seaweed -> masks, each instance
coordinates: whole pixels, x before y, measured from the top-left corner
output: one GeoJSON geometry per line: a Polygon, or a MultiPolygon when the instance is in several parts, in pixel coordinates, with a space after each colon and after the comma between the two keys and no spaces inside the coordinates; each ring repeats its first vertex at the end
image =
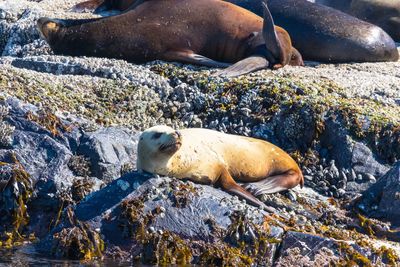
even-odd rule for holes
{"type": "Polygon", "coordinates": [[[23,234],[24,231],[29,222],[29,216],[27,208],[27,205],[31,198],[33,193],[33,186],[29,175],[17,158],[15,154],[11,154],[12,164],[2,163],[0,165],[4,168],[5,172],[2,172],[2,182],[0,196],[0,205],[1,227],[4,230],[0,234],[0,247],[2,246],[8,248],[21,244],[21,242],[34,239],[34,235],[27,235],[23,234]]]}
{"type": "Polygon", "coordinates": [[[188,206],[190,204],[191,200],[191,195],[196,194],[194,195],[198,194],[195,187],[192,184],[188,183],[181,183],[177,181],[179,180],[173,180],[171,183],[171,187],[176,188],[172,193],[172,200],[174,204],[174,206],[180,208],[184,208],[188,206]]]}
{"type": "Polygon", "coordinates": [[[147,234],[143,241],[143,247],[142,260],[144,263],[155,264],[163,266],[171,265],[172,264],[183,265],[191,263],[192,259],[192,251],[187,242],[183,240],[177,235],[168,231],[165,231],[161,233],[151,233],[147,234]]]}
{"type": "Polygon", "coordinates": [[[75,179],[71,187],[71,192],[72,198],[76,203],[82,200],[83,199],[92,192],[94,184],[95,183],[88,178],[83,178],[81,179],[75,179]]]}
{"type": "Polygon", "coordinates": [[[76,226],[68,228],[63,228],[60,232],[53,234],[52,253],[57,257],[80,260],[87,260],[100,259],[102,258],[105,247],[104,241],[101,238],[100,234],[90,229],[90,227],[85,222],[81,222],[76,226]]]}
{"type": "Polygon", "coordinates": [[[51,112],[47,110],[42,110],[37,115],[30,111],[29,110],[26,114],[26,119],[32,121],[36,123],[50,132],[53,137],[61,137],[63,132],[71,132],[73,127],[73,124],[67,125],[59,118],[54,114],[51,112]]]}
{"type": "Polygon", "coordinates": [[[91,174],[91,164],[88,158],[86,158],[82,155],[72,155],[68,162],[68,166],[76,176],[87,177],[89,177],[91,174]]]}

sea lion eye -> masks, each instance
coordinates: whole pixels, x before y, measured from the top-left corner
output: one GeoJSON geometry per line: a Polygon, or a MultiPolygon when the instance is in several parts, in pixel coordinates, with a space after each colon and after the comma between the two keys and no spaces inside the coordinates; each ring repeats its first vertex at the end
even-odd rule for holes
{"type": "Polygon", "coordinates": [[[154,133],[152,137],[152,139],[159,139],[157,138],[161,137],[162,133],[154,133]]]}

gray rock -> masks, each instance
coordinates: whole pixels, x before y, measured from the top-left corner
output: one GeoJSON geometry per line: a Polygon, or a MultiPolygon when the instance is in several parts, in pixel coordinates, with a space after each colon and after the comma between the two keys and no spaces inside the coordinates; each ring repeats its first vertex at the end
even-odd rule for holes
{"type": "Polygon", "coordinates": [[[380,177],[387,172],[389,168],[379,163],[375,158],[373,154],[369,148],[365,145],[358,142],[353,145],[352,157],[351,162],[352,162],[352,166],[356,173],[366,174],[370,174],[376,177],[380,177]]]}
{"type": "MultiPolygon", "coordinates": [[[[132,212],[144,217],[148,214],[154,214],[153,218],[144,226],[147,233],[162,235],[166,233],[172,233],[186,240],[198,240],[202,242],[240,242],[244,240],[250,244],[256,240],[258,234],[251,224],[261,224],[265,214],[254,207],[249,206],[231,195],[219,189],[209,186],[202,186],[188,182],[184,183],[176,179],[162,177],[158,178],[153,178],[149,175],[133,172],[115,180],[104,188],[88,196],[73,208],[77,221],[86,224],[92,230],[99,228],[103,241],[107,243],[106,250],[116,246],[125,251],[133,251],[142,250],[142,246],[125,231],[120,228],[130,221],[123,217],[125,203],[139,203],[139,206],[133,207],[132,212]],[[225,237],[222,241],[217,233],[221,233],[229,229],[234,222],[234,215],[239,213],[250,222],[243,230],[225,233],[225,237]],[[187,196],[188,206],[178,206],[176,196],[186,189],[184,188],[190,188],[187,196]],[[166,195],[166,198],[160,198],[159,195],[166,195]]],[[[38,251],[48,251],[54,243],[54,235],[66,228],[71,227],[69,218],[65,218],[58,227],[53,230],[49,235],[38,244],[38,251]]],[[[284,231],[278,227],[272,227],[270,233],[271,238],[280,239],[284,231]]],[[[126,227],[134,232],[135,225],[141,221],[141,217],[134,217],[136,221],[126,227]]],[[[277,246],[273,244],[272,249],[263,258],[272,260],[272,256],[277,246]]],[[[199,244],[188,242],[189,246],[201,247],[201,243],[199,244]]]]}
{"type": "MultiPolygon", "coordinates": [[[[329,118],[325,124],[325,130],[321,136],[321,143],[323,147],[327,147],[329,152],[329,157],[333,159],[337,163],[337,167],[348,169],[353,168],[357,174],[371,174],[376,177],[380,177],[387,172],[388,168],[379,162],[369,148],[363,143],[354,141],[349,133],[342,125],[340,117],[335,119],[329,118]]],[[[356,179],[356,178],[351,171],[351,176],[347,178],[351,181],[356,179]]],[[[336,174],[336,169],[333,170],[336,174]]]]}
{"type": "MultiPolygon", "coordinates": [[[[287,266],[319,266],[338,265],[340,259],[351,257],[351,253],[357,253],[362,255],[370,260],[372,265],[380,263],[380,257],[373,253],[372,250],[366,248],[362,248],[358,245],[346,243],[346,241],[336,241],[332,239],[296,232],[289,231],[284,237],[277,261],[275,262],[274,266],[280,267],[287,266]],[[339,248],[342,246],[347,246],[346,250],[339,248]]],[[[358,264],[362,264],[361,260],[358,264]]]]}
{"type": "Polygon", "coordinates": [[[20,101],[14,98],[9,98],[0,102],[0,106],[7,107],[8,113],[2,120],[16,129],[12,133],[12,141],[10,146],[0,150],[0,161],[19,165],[27,174],[29,181],[32,185],[33,193],[29,200],[29,204],[27,213],[30,217],[31,222],[30,227],[35,228],[35,235],[38,236],[48,231],[48,225],[52,216],[58,212],[61,197],[63,192],[72,186],[74,180],[74,176],[67,165],[72,154],[79,142],[80,135],[79,131],[74,127],[70,132],[60,128],[56,135],[39,123],[27,117],[28,112],[39,118],[41,116],[38,111],[34,106],[24,104],[20,101]]]}
{"type": "Polygon", "coordinates": [[[351,166],[352,149],[353,145],[353,141],[348,132],[343,126],[340,118],[334,119],[335,118],[330,118],[325,121],[325,130],[321,136],[321,145],[328,149],[328,153],[330,158],[334,160],[339,168],[350,168],[351,166]]]}
{"type": "Polygon", "coordinates": [[[90,159],[91,165],[91,171],[92,175],[106,181],[112,180],[121,176],[121,170],[125,164],[129,164],[131,169],[136,169],[136,150],[139,134],[124,128],[116,128],[112,127],[110,128],[103,128],[91,133],[86,133],[83,137],[80,145],[78,149],[78,154],[82,155],[90,159]]]}
{"type": "Polygon", "coordinates": [[[363,176],[366,181],[370,181],[374,183],[375,181],[376,183],[376,178],[371,174],[367,173],[363,175],[363,176]]]}
{"type": "Polygon", "coordinates": [[[389,171],[367,190],[363,194],[358,206],[360,209],[370,216],[377,218],[383,218],[399,226],[400,224],[400,162],[397,162],[389,171]]]}

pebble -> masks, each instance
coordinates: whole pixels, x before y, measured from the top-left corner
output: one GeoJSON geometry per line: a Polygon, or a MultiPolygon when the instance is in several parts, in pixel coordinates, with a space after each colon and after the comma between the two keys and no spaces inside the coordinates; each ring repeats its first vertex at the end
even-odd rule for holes
{"type": "Polygon", "coordinates": [[[355,181],[357,177],[357,176],[354,170],[352,169],[349,176],[348,177],[348,181],[355,181]]]}
{"type": "Polygon", "coordinates": [[[0,10],[0,19],[6,19],[7,15],[6,11],[5,11],[1,9],[0,10]]]}
{"type": "Polygon", "coordinates": [[[314,180],[312,179],[314,178],[310,175],[304,175],[304,179],[310,181],[314,180]]]}
{"type": "Polygon", "coordinates": [[[367,173],[365,175],[364,173],[365,180],[369,181],[370,182],[375,183],[376,181],[376,179],[374,175],[367,173]]]}
{"type": "Polygon", "coordinates": [[[342,181],[346,181],[347,183],[347,178],[346,173],[342,170],[340,170],[339,175],[339,179],[342,181]]]}
{"type": "Polygon", "coordinates": [[[346,193],[346,192],[343,188],[339,188],[337,191],[338,197],[341,197],[345,195],[346,193]]]}
{"type": "Polygon", "coordinates": [[[296,202],[297,201],[297,197],[296,193],[293,193],[295,192],[289,190],[286,195],[287,195],[287,196],[292,202],[296,202]]]}

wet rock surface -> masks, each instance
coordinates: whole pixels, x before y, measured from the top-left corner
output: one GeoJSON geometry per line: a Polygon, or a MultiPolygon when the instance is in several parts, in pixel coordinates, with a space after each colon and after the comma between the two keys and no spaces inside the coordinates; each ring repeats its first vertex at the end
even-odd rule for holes
{"type": "Polygon", "coordinates": [[[210,77],[216,70],[176,63],[154,62],[138,66],[121,60],[94,58],[80,58],[54,55],[36,30],[35,21],[40,16],[67,18],[86,18],[94,15],[73,13],[69,10],[78,0],[7,1],[0,3],[0,165],[0,248],[15,248],[26,242],[32,243],[38,253],[53,258],[107,262],[113,259],[150,264],[257,265],[289,266],[293,263],[307,265],[399,265],[400,244],[399,211],[400,107],[400,62],[328,65],[308,62],[306,67],[288,67],[275,71],[266,70],[234,79],[210,77]],[[157,177],[136,171],[136,146],[140,131],[157,124],[165,124],[175,127],[204,127],[226,132],[265,139],[285,149],[300,163],[305,177],[305,188],[260,197],[264,202],[278,211],[273,215],[257,209],[217,188],[180,181],[171,177],[157,177]]]}
{"type": "Polygon", "coordinates": [[[397,162],[379,181],[365,191],[364,191],[360,201],[358,205],[359,208],[371,216],[377,218],[383,218],[389,221],[395,225],[400,226],[400,183],[400,162],[397,162]]]}

